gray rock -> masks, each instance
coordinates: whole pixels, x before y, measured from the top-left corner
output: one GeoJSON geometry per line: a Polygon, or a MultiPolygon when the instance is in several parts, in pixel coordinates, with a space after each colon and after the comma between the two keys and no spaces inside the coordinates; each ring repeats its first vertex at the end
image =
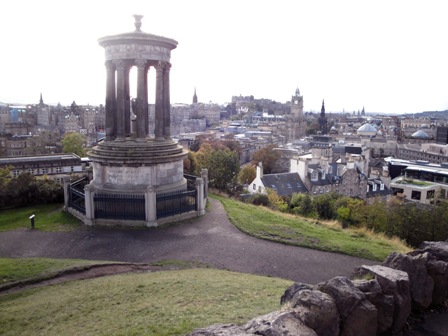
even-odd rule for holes
{"type": "Polygon", "coordinates": [[[394,307],[394,300],[392,295],[386,295],[382,293],[381,287],[376,279],[370,280],[353,280],[354,285],[365,294],[367,300],[375,306],[377,310],[377,333],[384,333],[391,329],[393,321],[394,307]]]}
{"type": "Polygon", "coordinates": [[[332,298],[327,294],[317,290],[303,289],[295,294],[290,303],[299,319],[306,325],[315,331],[318,336],[335,336],[339,335],[339,314],[336,306],[332,298]]]}
{"type": "Polygon", "coordinates": [[[247,323],[244,328],[248,334],[252,334],[266,336],[318,336],[315,332],[298,319],[294,311],[278,311],[255,318],[247,323]]]}
{"type": "Polygon", "coordinates": [[[429,274],[434,281],[434,285],[432,301],[433,305],[443,305],[448,297],[448,262],[436,260],[430,260],[427,264],[427,269],[429,274]]]}
{"type": "Polygon", "coordinates": [[[282,295],[280,303],[282,305],[291,300],[295,294],[302,290],[307,289],[311,290],[314,289],[314,286],[307,284],[296,282],[285,290],[284,294],[282,295]]]}
{"type": "Polygon", "coordinates": [[[354,335],[361,336],[365,336],[376,335],[377,329],[377,312],[375,306],[368,301],[363,293],[346,277],[336,277],[326,282],[318,284],[318,289],[332,297],[335,303],[341,317],[340,336],[350,336],[354,335]]]}
{"type": "Polygon", "coordinates": [[[427,252],[433,256],[438,260],[448,262],[448,241],[442,242],[444,241],[433,242],[435,241],[425,241],[420,245],[419,250],[422,252],[427,252]]]}
{"type": "Polygon", "coordinates": [[[411,312],[411,305],[410,286],[408,274],[406,272],[379,265],[369,266],[363,265],[362,269],[367,272],[373,274],[381,287],[383,294],[393,296],[394,300],[394,308],[393,321],[391,329],[392,332],[397,332],[403,329],[411,312]]]}
{"type": "Polygon", "coordinates": [[[217,325],[212,325],[204,328],[200,328],[193,331],[189,336],[240,336],[255,335],[246,332],[242,327],[232,324],[215,324],[217,325]]]}
{"type": "Polygon", "coordinates": [[[429,276],[426,265],[430,256],[425,252],[413,256],[396,253],[390,254],[383,264],[384,266],[403,271],[405,271],[408,275],[410,283],[410,290],[412,302],[412,308],[421,311],[428,307],[432,303],[432,298],[434,283],[433,279],[429,276]]]}

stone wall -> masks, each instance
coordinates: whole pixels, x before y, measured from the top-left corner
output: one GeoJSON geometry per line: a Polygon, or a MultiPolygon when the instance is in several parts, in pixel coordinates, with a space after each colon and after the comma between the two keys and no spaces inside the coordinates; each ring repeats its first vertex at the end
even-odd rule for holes
{"type": "Polygon", "coordinates": [[[193,331],[190,336],[262,335],[269,336],[291,335],[312,336],[347,336],[394,335],[403,330],[412,312],[420,313],[431,308],[448,304],[448,241],[446,242],[424,242],[418,250],[405,254],[391,253],[382,265],[368,266],[361,266],[354,270],[352,279],[340,276],[315,285],[296,283],[287,289],[281,299],[281,309],[266,315],[257,317],[242,325],[225,324],[215,325],[193,331]]]}

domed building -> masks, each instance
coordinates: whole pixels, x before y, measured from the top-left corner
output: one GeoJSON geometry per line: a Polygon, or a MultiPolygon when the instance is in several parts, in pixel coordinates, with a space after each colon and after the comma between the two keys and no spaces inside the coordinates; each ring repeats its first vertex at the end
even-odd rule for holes
{"type": "Polygon", "coordinates": [[[357,133],[358,135],[363,136],[374,136],[377,134],[377,130],[376,129],[372,124],[367,123],[358,128],[357,133]]]}
{"type": "Polygon", "coordinates": [[[422,130],[418,130],[418,131],[412,134],[411,137],[411,138],[418,139],[429,139],[431,138],[426,132],[422,130]]]}

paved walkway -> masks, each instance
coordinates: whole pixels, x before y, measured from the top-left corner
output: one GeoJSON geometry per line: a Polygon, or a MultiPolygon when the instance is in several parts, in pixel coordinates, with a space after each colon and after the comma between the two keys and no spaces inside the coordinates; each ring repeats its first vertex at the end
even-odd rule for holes
{"type": "Polygon", "coordinates": [[[147,229],[116,229],[95,227],[71,232],[44,232],[28,229],[0,233],[0,257],[37,257],[72,258],[150,263],[162,260],[173,259],[201,262],[213,267],[248,273],[278,277],[311,284],[327,280],[338,275],[350,275],[355,267],[364,264],[376,264],[373,261],[332,253],[285,245],[258,239],[242,233],[231,224],[221,203],[215,199],[210,199],[211,204],[205,216],[197,219],[163,228],[147,229]]]}

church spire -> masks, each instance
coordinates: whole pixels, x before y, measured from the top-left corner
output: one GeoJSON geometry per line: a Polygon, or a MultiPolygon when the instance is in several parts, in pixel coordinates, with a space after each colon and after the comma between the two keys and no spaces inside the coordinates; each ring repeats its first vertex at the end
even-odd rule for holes
{"type": "Polygon", "coordinates": [[[196,92],[196,88],[195,86],[193,100],[193,104],[197,104],[198,102],[198,100],[196,92]]]}
{"type": "Polygon", "coordinates": [[[321,113],[321,117],[325,117],[325,110],[324,99],[322,102],[321,113]]]}
{"type": "Polygon", "coordinates": [[[44,105],[43,98],[42,97],[42,93],[40,93],[40,98],[39,103],[41,106],[44,105]]]}
{"type": "Polygon", "coordinates": [[[318,119],[321,135],[327,135],[327,119],[325,113],[325,108],[324,101],[323,99],[322,105],[320,117],[318,119]]]}

